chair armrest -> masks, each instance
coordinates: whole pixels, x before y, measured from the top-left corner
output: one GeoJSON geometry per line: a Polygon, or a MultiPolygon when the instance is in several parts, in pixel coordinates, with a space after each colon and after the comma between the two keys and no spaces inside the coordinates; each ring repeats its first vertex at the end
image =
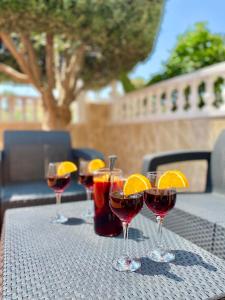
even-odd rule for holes
{"type": "Polygon", "coordinates": [[[97,158],[104,160],[104,155],[100,152],[94,149],[86,148],[75,148],[77,149],[72,149],[72,154],[74,158],[81,159],[79,158],[86,160],[91,160],[97,158]]]}
{"type": "MultiPolygon", "coordinates": [[[[3,158],[3,150],[1,151],[0,149],[0,191],[1,189],[1,187],[3,183],[3,173],[2,175],[3,169],[1,168],[3,168],[2,164],[3,158]]],[[[1,197],[1,191],[0,192],[0,199],[1,197]]]]}
{"type": "Polygon", "coordinates": [[[211,168],[210,164],[211,158],[211,152],[209,151],[201,151],[195,150],[191,151],[183,150],[179,150],[181,151],[164,152],[156,154],[147,155],[143,157],[142,173],[146,173],[150,171],[156,171],[158,166],[171,163],[178,162],[186,161],[201,160],[206,160],[208,164],[206,186],[205,192],[209,192],[212,190],[211,173],[211,168]]]}
{"type": "MultiPolygon", "coordinates": [[[[3,184],[3,162],[2,164],[3,160],[3,151],[0,150],[0,230],[2,225],[3,219],[3,213],[2,200],[3,184]]],[[[1,234],[1,230],[0,232],[1,234]]]]}

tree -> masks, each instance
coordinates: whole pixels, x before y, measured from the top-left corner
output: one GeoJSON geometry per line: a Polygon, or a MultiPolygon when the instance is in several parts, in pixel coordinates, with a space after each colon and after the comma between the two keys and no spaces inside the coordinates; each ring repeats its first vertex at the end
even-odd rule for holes
{"type": "Polygon", "coordinates": [[[189,30],[183,34],[178,37],[177,43],[175,47],[172,51],[167,62],[164,65],[164,72],[156,75],[150,80],[148,84],[152,84],[172,77],[191,72],[209,65],[220,62],[225,60],[225,37],[221,35],[211,33],[207,27],[205,23],[196,23],[193,29],[189,30]]]}
{"type": "Polygon", "coordinates": [[[45,123],[49,129],[58,128],[66,128],[71,120],[70,104],[75,101],[81,91],[85,89],[98,88],[105,85],[118,78],[121,74],[126,73],[133,68],[136,63],[146,58],[150,53],[158,26],[163,7],[163,0],[142,0],[138,1],[126,0],[38,0],[0,0],[0,37],[4,47],[4,51],[0,51],[0,71],[17,82],[30,83],[39,91],[42,97],[45,114],[45,123]]]}

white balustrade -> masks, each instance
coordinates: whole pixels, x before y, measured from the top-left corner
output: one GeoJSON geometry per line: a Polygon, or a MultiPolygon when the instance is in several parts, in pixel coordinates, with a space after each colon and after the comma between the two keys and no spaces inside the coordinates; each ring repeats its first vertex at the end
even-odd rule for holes
{"type": "Polygon", "coordinates": [[[112,100],[112,122],[119,123],[140,122],[151,121],[170,120],[190,118],[200,118],[221,116],[225,116],[225,62],[222,62],[185,75],[178,76],[168,80],[163,81],[140,90],[126,94],[123,96],[114,97],[112,100]],[[221,88],[218,93],[215,89],[215,84],[218,79],[222,79],[221,88]],[[187,88],[189,89],[189,93],[187,93],[187,88]],[[220,100],[218,102],[218,96],[220,100]]]}
{"type": "Polygon", "coordinates": [[[0,122],[41,122],[41,116],[40,111],[42,110],[41,103],[41,99],[34,97],[10,95],[0,95],[0,122]]]}

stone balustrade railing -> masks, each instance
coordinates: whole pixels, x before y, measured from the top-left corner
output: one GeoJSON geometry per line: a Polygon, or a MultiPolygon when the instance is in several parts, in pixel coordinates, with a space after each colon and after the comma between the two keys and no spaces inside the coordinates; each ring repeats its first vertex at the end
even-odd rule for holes
{"type": "Polygon", "coordinates": [[[41,122],[43,114],[42,108],[41,101],[39,98],[35,97],[24,96],[6,95],[0,95],[0,122],[41,122]]]}
{"type": "Polygon", "coordinates": [[[225,116],[225,61],[199,70],[189,74],[180,76],[154,84],[146,88],[112,99],[112,122],[118,123],[155,121],[175,119],[196,118],[208,117],[225,116]]]}

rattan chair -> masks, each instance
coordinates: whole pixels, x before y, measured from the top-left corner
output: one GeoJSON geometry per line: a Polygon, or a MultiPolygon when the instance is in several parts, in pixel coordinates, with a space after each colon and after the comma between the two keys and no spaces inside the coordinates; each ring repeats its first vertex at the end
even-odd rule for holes
{"type": "MultiPolygon", "coordinates": [[[[206,184],[204,192],[196,193],[188,193],[178,194],[175,209],[171,211],[165,219],[165,226],[170,229],[189,240],[211,252],[225,259],[225,173],[225,130],[219,136],[212,151],[189,151],[185,150],[181,151],[159,153],[155,154],[147,155],[143,158],[143,166],[142,171],[144,174],[149,171],[155,171],[160,165],[164,165],[175,162],[201,160],[206,160],[208,165],[206,177],[206,184]]],[[[150,213],[146,209],[142,212],[149,215],[150,213]]],[[[154,219],[153,214],[150,218],[154,219]]]]}
{"type": "MultiPolygon", "coordinates": [[[[104,159],[103,154],[93,149],[84,148],[72,149],[70,136],[68,132],[64,131],[4,131],[4,148],[0,153],[0,179],[1,201],[1,215],[8,208],[37,205],[55,203],[55,197],[53,192],[48,188],[45,177],[45,170],[49,162],[54,162],[68,160],[75,162],[79,166],[79,159],[89,160],[96,158],[104,159]]],[[[82,185],[78,184],[77,179],[77,174],[75,174],[68,189],[63,193],[62,201],[72,201],[86,199],[85,190],[82,185]]]]}

